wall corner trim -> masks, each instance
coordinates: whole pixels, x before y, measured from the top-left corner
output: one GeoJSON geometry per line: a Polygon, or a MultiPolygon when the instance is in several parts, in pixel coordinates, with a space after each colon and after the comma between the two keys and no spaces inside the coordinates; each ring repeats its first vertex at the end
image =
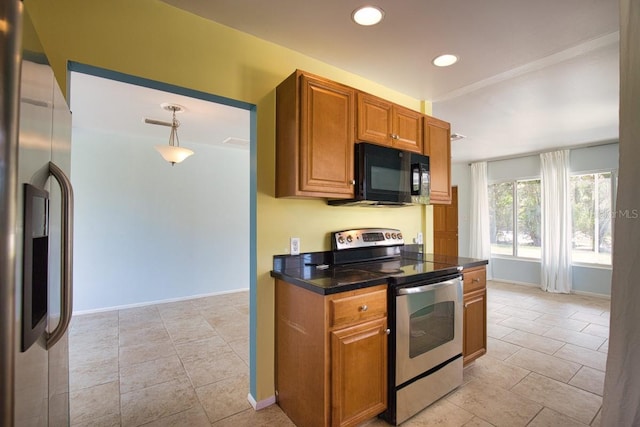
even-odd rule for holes
{"type": "Polygon", "coordinates": [[[276,403],[276,400],[275,395],[262,400],[258,402],[257,402],[250,392],[248,395],[248,400],[252,407],[257,411],[268,407],[276,403]]]}

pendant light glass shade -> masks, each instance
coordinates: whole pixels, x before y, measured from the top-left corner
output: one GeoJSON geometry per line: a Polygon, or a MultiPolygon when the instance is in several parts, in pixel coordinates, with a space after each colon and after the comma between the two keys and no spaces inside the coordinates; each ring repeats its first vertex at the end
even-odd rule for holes
{"type": "Polygon", "coordinates": [[[157,145],[154,147],[166,161],[171,163],[172,166],[183,161],[194,153],[193,151],[179,146],[179,140],[177,130],[180,124],[175,118],[176,111],[182,111],[182,107],[170,104],[167,104],[162,107],[173,112],[171,127],[171,131],[168,145],[157,145]]]}
{"type": "Polygon", "coordinates": [[[166,145],[156,145],[154,148],[158,151],[165,160],[173,165],[176,163],[179,163],[195,153],[191,150],[181,147],[166,145]]]}

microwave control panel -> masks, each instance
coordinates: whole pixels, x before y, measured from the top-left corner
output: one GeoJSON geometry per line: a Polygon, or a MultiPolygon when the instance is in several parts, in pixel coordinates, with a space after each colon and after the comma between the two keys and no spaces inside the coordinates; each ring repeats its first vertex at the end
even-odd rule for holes
{"type": "Polygon", "coordinates": [[[395,246],[404,244],[402,233],[396,229],[369,228],[365,229],[357,229],[340,231],[332,233],[332,246],[333,250],[338,250],[381,246],[395,246]]]}

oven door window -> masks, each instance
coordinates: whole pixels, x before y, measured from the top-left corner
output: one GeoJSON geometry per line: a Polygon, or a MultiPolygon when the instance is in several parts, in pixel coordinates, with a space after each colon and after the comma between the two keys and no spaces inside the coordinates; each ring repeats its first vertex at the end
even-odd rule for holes
{"type": "Polygon", "coordinates": [[[455,307],[453,301],[445,301],[433,304],[423,308],[415,312],[410,315],[409,354],[409,358],[415,358],[453,340],[455,335],[454,322],[455,324],[455,307]]]}

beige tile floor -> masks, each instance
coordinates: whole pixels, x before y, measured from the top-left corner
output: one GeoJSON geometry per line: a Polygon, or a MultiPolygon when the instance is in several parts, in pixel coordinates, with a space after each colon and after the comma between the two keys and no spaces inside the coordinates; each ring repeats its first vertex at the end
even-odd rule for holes
{"type": "MultiPolygon", "coordinates": [[[[79,426],[293,426],[277,405],[255,412],[248,402],[248,296],[246,291],[219,296],[74,317],[70,334],[70,353],[71,425],[79,426]]],[[[488,354],[464,369],[464,385],[402,424],[406,426],[599,426],[609,321],[609,300],[584,296],[548,294],[538,289],[497,282],[488,282],[488,354]]],[[[367,423],[367,427],[387,426],[384,421],[375,419],[367,423]]]]}

